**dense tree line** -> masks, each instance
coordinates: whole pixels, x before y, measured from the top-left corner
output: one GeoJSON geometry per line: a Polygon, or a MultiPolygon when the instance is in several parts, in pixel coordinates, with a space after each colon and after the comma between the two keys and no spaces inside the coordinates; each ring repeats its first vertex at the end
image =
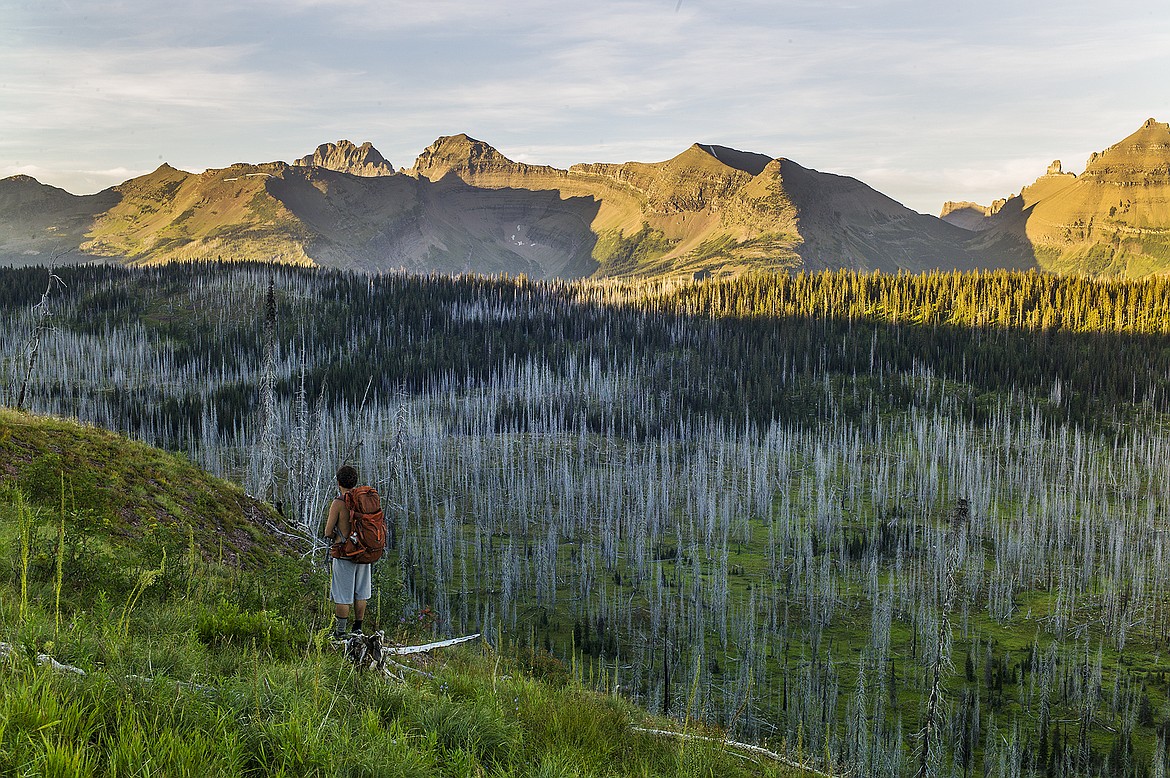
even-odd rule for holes
{"type": "MultiPolygon", "coordinates": [[[[414,391],[437,379],[466,388],[482,382],[511,360],[537,359],[559,366],[568,354],[599,361],[603,370],[648,361],[647,393],[672,397],[675,413],[796,422],[819,419],[827,412],[813,376],[842,375],[880,407],[898,407],[904,399],[886,392],[884,377],[922,366],[962,386],[968,397],[963,411],[974,419],[986,411],[981,394],[1008,391],[1060,400],[1048,411],[1086,427],[1112,423],[1115,409],[1144,403],[1164,411],[1170,377],[1170,279],[1110,282],[1027,273],[891,275],[844,272],[754,275],[733,280],[678,284],[542,284],[483,277],[370,276],[279,267],[247,269],[196,265],[147,270],[92,267],[62,269],[68,306],[60,326],[95,336],[137,324],[168,344],[168,358],[206,374],[231,374],[231,363],[259,361],[262,310],[258,277],[280,278],[277,337],[287,356],[295,349],[307,366],[305,389],[333,404],[361,389],[371,375],[380,394],[414,391]],[[242,282],[238,291],[216,274],[242,282]]],[[[45,277],[42,269],[5,270],[0,308],[18,316],[45,277]]],[[[216,412],[224,427],[251,411],[247,388],[220,381],[216,412]]],[[[647,420],[623,420],[630,434],[643,434],[647,420]]],[[[286,375],[277,390],[291,397],[295,383],[286,375]]],[[[835,411],[854,418],[863,410],[846,404],[835,411]]]]}

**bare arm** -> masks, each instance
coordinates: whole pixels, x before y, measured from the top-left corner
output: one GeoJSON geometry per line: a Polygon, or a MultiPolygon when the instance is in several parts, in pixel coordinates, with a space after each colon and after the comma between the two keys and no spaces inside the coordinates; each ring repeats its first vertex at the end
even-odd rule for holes
{"type": "Polygon", "coordinates": [[[329,513],[323,536],[330,539],[337,538],[343,539],[348,537],[350,528],[349,512],[343,500],[336,498],[331,502],[329,513]]]}

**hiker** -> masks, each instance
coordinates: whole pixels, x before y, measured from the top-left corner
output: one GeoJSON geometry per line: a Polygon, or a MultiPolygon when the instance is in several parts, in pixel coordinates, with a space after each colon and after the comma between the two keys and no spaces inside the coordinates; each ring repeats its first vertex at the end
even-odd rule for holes
{"type": "Polygon", "coordinates": [[[358,473],[352,466],[344,465],[337,472],[338,496],[331,502],[324,532],[326,542],[331,544],[332,567],[331,598],[334,603],[335,626],[334,638],[346,639],[349,634],[361,634],[366,607],[372,588],[371,563],[382,556],[385,540],[384,520],[377,492],[367,486],[358,487],[358,473]],[[346,628],[352,605],[354,613],[352,633],[346,628]]]}

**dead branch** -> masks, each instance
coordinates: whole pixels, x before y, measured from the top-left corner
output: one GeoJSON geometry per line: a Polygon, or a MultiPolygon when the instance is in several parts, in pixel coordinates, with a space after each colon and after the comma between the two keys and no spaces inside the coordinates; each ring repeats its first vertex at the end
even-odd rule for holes
{"type": "Polygon", "coordinates": [[[406,655],[419,653],[423,653],[442,648],[450,647],[475,640],[481,637],[481,633],[420,645],[391,647],[386,649],[387,653],[398,655],[406,655]]]}
{"type": "Polygon", "coordinates": [[[748,752],[758,756],[762,756],[789,767],[802,770],[810,774],[824,778],[839,778],[850,775],[847,771],[834,774],[821,771],[800,763],[795,760],[759,746],[726,739],[674,731],[653,729],[633,726],[632,731],[644,734],[665,737],[672,737],[686,741],[711,743],[748,752]]]}
{"type": "Polygon", "coordinates": [[[480,638],[480,633],[426,644],[409,646],[390,646],[381,630],[370,635],[354,635],[335,643],[344,650],[347,658],[360,670],[371,669],[403,681],[402,672],[407,671],[433,677],[429,674],[394,661],[389,657],[423,653],[468,642],[480,638]],[[398,669],[398,675],[393,671],[398,669]]]}
{"type": "Polygon", "coordinates": [[[87,673],[80,668],[59,662],[47,654],[38,654],[36,661],[39,666],[49,666],[54,670],[58,672],[67,672],[83,676],[87,673]]]}

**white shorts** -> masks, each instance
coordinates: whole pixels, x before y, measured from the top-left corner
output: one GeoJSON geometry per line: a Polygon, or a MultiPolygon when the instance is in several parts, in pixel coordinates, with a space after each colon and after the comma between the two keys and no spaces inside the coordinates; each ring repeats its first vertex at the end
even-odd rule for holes
{"type": "Polygon", "coordinates": [[[369,600],[372,592],[371,569],[371,564],[359,564],[345,560],[333,558],[332,564],[331,599],[335,604],[352,605],[355,600],[369,600]]]}

